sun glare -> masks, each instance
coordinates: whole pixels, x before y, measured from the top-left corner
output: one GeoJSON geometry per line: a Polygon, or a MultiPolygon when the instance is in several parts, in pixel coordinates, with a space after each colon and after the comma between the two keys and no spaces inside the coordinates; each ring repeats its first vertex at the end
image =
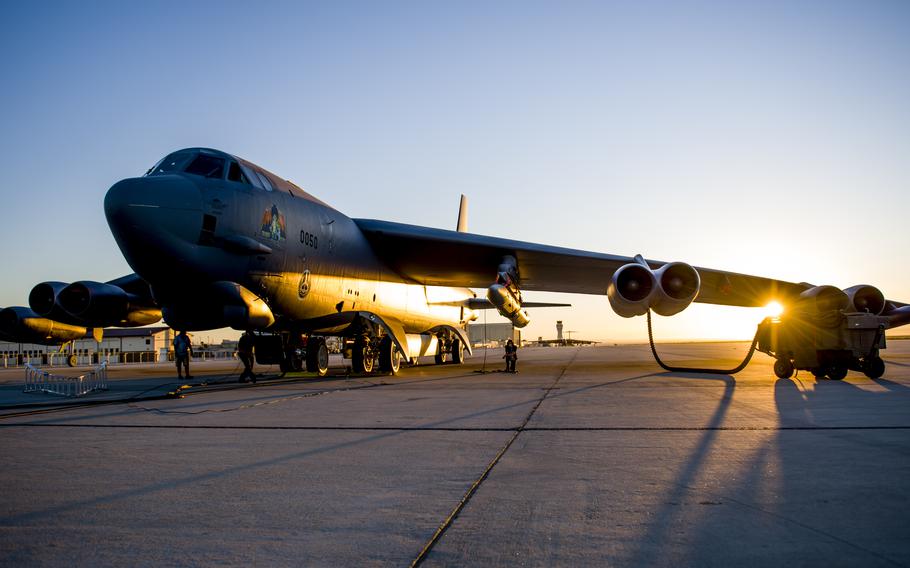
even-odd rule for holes
{"type": "Polygon", "coordinates": [[[777,301],[772,301],[767,304],[764,309],[766,317],[777,318],[781,316],[784,310],[783,306],[777,301]]]}

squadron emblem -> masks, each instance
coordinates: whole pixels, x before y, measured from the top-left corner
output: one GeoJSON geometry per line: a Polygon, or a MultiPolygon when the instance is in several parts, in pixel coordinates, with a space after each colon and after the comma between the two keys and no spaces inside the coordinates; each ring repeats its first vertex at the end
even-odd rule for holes
{"type": "Polygon", "coordinates": [[[286,239],[286,227],[284,215],[280,213],[276,205],[273,204],[271,208],[264,211],[262,219],[261,232],[262,236],[278,241],[286,239]]]}

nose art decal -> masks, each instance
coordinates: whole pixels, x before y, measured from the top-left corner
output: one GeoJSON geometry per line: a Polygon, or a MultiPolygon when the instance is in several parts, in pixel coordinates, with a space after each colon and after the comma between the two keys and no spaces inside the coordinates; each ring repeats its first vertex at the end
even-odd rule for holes
{"type": "Polygon", "coordinates": [[[285,217],[279,210],[277,206],[273,204],[271,208],[264,211],[262,219],[261,232],[262,236],[278,241],[286,239],[286,230],[285,217]]]}

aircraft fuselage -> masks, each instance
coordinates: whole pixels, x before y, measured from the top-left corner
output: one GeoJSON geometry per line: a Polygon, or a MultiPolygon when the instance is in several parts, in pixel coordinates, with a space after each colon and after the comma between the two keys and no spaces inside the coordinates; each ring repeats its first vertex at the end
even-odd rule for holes
{"type": "MultiPolygon", "coordinates": [[[[217,294],[211,290],[215,282],[236,282],[265,301],[280,327],[308,332],[332,332],[346,327],[350,313],[367,312],[399,322],[407,333],[422,333],[441,325],[462,327],[473,315],[467,308],[437,303],[454,302],[475,296],[468,288],[429,287],[405,280],[381,263],[353,220],[288,183],[251,164],[242,162],[250,176],[267,176],[268,189],[229,179],[167,172],[123,180],[110,188],[104,204],[111,229],[130,266],[148,283],[171,325],[193,329],[220,327],[217,294]]],[[[214,151],[212,156],[234,159],[214,151]]]]}

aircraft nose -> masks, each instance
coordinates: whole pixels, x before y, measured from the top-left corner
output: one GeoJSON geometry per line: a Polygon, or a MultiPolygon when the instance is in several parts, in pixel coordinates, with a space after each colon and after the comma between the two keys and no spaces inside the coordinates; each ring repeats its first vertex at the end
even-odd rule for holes
{"type": "Polygon", "coordinates": [[[200,191],[192,182],[184,177],[175,175],[158,176],[126,179],[116,183],[109,190],[105,198],[105,211],[109,217],[128,212],[132,209],[154,209],[189,210],[200,211],[202,206],[202,200],[200,191]]]}
{"type": "Polygon", "coordinates": [[[108,222],[115,234],[136,229],[167,230],[178,235],[187,229],[183,224],[190,218],[197,224],[201,222],[202,197],[198,188],[189,180],[181,176],[167,175],[126,179],[116,183],[108,191],[104,201],[105,212],[108,222]]]}
{"type": "Polygon", "coordinates": [[[128,261],[141,259],[144,251],[146,256],[155,249],[170,256],[183,256],[188,245],[195,245],[199,238],[202,220],[202,195],[199,188],[190,180],[178,175],[163,175],[126,179],[116,183],[107,192],[104,203],[106,218],[113,234],[128,261]]]}

